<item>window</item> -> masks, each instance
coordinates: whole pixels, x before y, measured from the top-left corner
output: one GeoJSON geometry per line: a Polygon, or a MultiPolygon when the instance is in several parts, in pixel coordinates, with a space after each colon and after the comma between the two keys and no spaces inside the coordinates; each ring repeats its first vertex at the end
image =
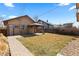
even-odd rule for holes
{"type": "Polygon", "coordinates": [[[27,25],[25,24],[21,24],[20,27],[22,29],[26,29],[27,27],[27,25]]]}
{"type": "Polygon", "coordinates": [[[15,25],[9,25],[10,28],[15,28],[15,25]]]}
{"type": "Polygon", "coordinates": [[[37,23],[43,24],[43,22],[41,21],[37,23]]]}

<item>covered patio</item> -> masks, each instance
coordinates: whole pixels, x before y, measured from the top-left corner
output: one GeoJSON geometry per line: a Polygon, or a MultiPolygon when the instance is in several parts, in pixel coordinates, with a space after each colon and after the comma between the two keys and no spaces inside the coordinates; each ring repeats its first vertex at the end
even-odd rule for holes
{"type": "Polygon", "coordinates": [[[33,24],[28,25],[28,32],[35,33],[44,33],[44,26],[41,24],[37,23],[33,23],[33,24]]]}

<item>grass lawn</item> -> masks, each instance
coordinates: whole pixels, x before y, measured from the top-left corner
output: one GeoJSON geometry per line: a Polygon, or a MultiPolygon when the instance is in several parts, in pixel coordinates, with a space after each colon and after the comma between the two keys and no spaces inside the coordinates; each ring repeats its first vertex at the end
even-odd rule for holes
{"type": "Polygon", "coordinates": [[[36,36],[29,36],[28,38],[28,36],[21,38],[18,39],[23,45],[31,51],[34,55],[41,56],[55,56],[64,46],[68,44],[68,41],[69,43],[72,39],[73,38],[75,37],[65,35],[61,35],[57,34],[45,33],[47,34],[36,36]]]}

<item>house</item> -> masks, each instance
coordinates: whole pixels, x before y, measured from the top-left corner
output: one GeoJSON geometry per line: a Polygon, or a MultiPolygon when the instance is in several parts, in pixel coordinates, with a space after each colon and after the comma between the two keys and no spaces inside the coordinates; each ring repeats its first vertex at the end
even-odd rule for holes
{"type": "Polygon", "coordinates": [[[33,33],[37,32],[39,26],[40,27],[42,28],[42,25],[41,24],[37,24],[33,21],[35,20],[31,20],[33,19],[29,17],[30,16],[25,15],[23,16],[22,16],[10,19],[6,20],[3,21],[5,26],[7,27],[7,35],[17,35],[29,33],[33,33]]]}
{"type": "Polygon", "coordinates": [[[53,25],[49,23],[42,20],[38,20],[38,23],[43,25],[44,27],[44,29],[52,29],[53,27],[53,25]]]}
{"type": "Polygon", "coordinates": [[[73,27],[73,23],[66,23],[62,25],[59,29],[60,32],[66,33],[71,32],[71,30],[73,27]]]}
{"type": "Polygon", "coordinates": [[[63,27],[68,28],[69,28],[73,27],[73,23],[66,23],[62,25],[63,27]]]}
{"type": "Polygon", "coordinates": [[[43,25],[43,28],[44,32],[51,32],[49,33],[53,32],[53,27],[55,27],[51,24],[47,22],[49,21],[46,22],[42,20],[38,20],[37,24],[38,23],[43,25]]]}

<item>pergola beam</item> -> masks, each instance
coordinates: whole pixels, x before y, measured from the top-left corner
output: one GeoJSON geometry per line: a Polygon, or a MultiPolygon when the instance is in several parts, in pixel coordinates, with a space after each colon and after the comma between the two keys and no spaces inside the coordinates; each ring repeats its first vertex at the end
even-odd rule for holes
{"type": "Polygon", "coordinates": [[[76,3],[76,8],[77,12],[76,10],[76,17],[78,23],[79,21],[79,3],[76,3]]]}

